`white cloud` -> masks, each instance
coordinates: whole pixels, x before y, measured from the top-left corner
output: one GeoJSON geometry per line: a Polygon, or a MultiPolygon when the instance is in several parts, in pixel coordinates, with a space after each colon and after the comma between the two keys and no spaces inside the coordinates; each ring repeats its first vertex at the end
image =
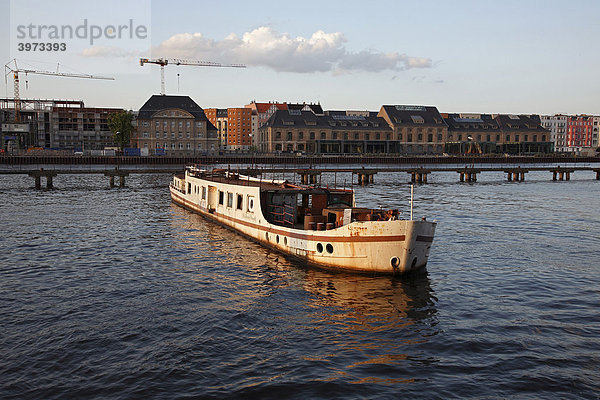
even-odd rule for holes
{"type": "Polygon", "coordinates": [[[249,66],[261,66],[270,68],[276,71],[305,73],[314,72],[344,72],[361,71],[378,72],[386,70],[404,70],[414,68],[430,68],[433,62],[428,58],[414,57],[397,53],[384,53],[366,49],[356,53],[349,52],[344,46],[346,40],[341,32],[327,33],[321,30],[314,32],[310,38],[296,37],[276,32],[269,27],[263,27],[244,33],[241,38],[232,33],[221,41],[206,38],[200,33],[185,33],[177,34],[162,42],[159,46],[152,49],[152,57],[176,58],[229,63],[243,63],[249,66]]]}

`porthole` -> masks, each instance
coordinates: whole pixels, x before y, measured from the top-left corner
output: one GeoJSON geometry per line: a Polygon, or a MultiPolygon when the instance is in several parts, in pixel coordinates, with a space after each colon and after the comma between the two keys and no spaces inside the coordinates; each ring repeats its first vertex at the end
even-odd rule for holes
{"type": "Polygon", "coordinates": [[[279,241],[279,235],[276,235],[276,242],[278,245],[279,241]]]}
{"type": "Polygon", "coordinates": [[[323,251],[323,245],[320,243],[318,243],[316,247],[317,248],[317,252],[322,253],[323,251]]]}
{"type": "Polygon", "coordinates": [[[395,256],[390,259],[391,265],[394,269],[398,268],[400,264],[400,260],[399,258],[395,256]]]}
{"type": "Polygon", "coordinates": [[[328,243],[326,246],[326,249],[329,254],[332,254],[334,249],[333,248],[332,244],[328,243]]]}

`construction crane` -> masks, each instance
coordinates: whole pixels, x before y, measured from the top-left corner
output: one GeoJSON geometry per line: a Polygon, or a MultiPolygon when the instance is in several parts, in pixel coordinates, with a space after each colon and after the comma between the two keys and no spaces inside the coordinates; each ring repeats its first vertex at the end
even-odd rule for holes
{"type": "Polygon", "coordinates": [[[87,74],[73,73],[66,73],[58,72],[59,65],[57,65],[57,72],[28,69],[20,69],[17,64],[17,60],[14,59],[5,65],[5,79],[11,73],[13,74],[14,86],[14,96],[15,118],[15,122],[20,122],[20,113],[21,107],[19,83],[19,73],[25,73],[25,75],[31,74],[44,75],[63,77],[81,78],[88,79],[94,79],[115,80],[111,77],[99,76],[87,74]],[[11,66],[12,63],[15,66],[11,66]]]}
{"type": "Polygon", "coordinates": [[[169,64],[180,65],[200,66],[213,67],[220,67],[243,68],[247,67],[243,64],[224,64],[215,62],[205,61],[184,60],[180,59],[174,59],[160,58],[156,59],[140,58],[140,67],[147,63],[156,64],[160,65],[161,69],[161,95],[165,95],[165,88],[164,67],[169,64]]]}

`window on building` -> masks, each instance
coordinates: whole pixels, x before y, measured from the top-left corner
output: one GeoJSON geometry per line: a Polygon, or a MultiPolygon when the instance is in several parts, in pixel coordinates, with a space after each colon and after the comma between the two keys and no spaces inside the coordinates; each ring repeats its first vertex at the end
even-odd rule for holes
{"type": "Polygon", "coordinates": [[[275,139],[281,139],[281,133],[282,132],[276,131],[275,135],[275,139]]]}
{"type": "Polygon", "coordinates": [[[325,132],[321,132],[321,136],[320,136],[322,140],[326,139],[326,134],[325,132]]]}
{"type": "Polygon", "coordinates": [[[310,132],[309,134],[309,138],[312,140],[316,139],[315,138],[315,132],[310,132]]]}
{"type": "Polygon", "coordinates": [[[412,142],[412,133],[409,133],[407,137],[408,141],[408,142],[412,142]]]}
{"type": "Polygon", "coordinates": [[[292,140],[292,132],[287,132],[287,140],[290,141],[292,140]]]}
{"type": "Polygon", "coordinates": [[[303,133],[301,130],[298,134],[298,138],[299,140],[303,140],[303,133]]]}
{"type": "Polygon", "coordinates": [[[428,142],[433,142],[433,134],[429,133],[428,136],[428,142]]]}
{"type": "Polygon", "coordinates": [[[365,133],[364,136],[365,136],[365,140],[370,140],[370,135],[369,133],[365,133]]]}
{"type": "Polygon", "coordinates": [[[183,149],[184,147],[183,143],[179,143],[179,149],[183,149]]]}
{"type": "Polygon", "coordinates": [[[510,142],[510,135],[506,135],[506,141],[507,143],[510,142]]]}

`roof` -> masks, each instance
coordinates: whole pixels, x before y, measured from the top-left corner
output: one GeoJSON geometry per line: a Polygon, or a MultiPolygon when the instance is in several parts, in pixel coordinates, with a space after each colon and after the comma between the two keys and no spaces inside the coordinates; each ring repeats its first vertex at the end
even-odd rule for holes
{"type": "Polygon", "coordinates": [[[489,114],[457,114],[449,113],[444,115],[444,119],[447,125],[449,131],[453,131],[460,130],[460,131],[471,130],[494,131],[499,129],[499,123],[489,114]]]}
{"type": "Polygon", "coordinates": [[[287,110],[288,108],[286,103],[275,103],[271,102],[267,103],[258,103],[254,102],[250,104],[245,107],[251,108],[255,108],[258,114],[259,113],[260,114],[265,113],[273,106],[277,107],[277,109],[282,110],[287,110]]]}
{"type": "Polygon", "coordinates": [[[264,127],[273,127],[288,128],[293,127],[298,128],[303,127],[307,129],[318,129],[355,130],[365,130],[365,129],[391,132],[391,128],[384,119],[375,115],[363,116],[356,116],[350,115],[340,112],[329,113],[322,115],[317,115],[311,111],[289,110],[277,110],[265,124],[264,127]]]}
{"type": "Polygon", "coordinates": [[[519,115],[499,114],[493,116],[498,123],[501,129],[506,130],[519,130],[542,131],[548,131],[541,126],[541,118],[537,115],[519,115]]]}
{"type": "Polygon", "coordinates": [[[309,109],[314,113],[319,115],[324,113],[324,112],[320,104],[294,103],[288,103],[287,105],[289,110],[304,110],[309,109]]]}
{"type": "Polygon", "coordinates": [[[188,96],[162,95],[152,95],[140,109],[138,118],[143,119],[150,119],[154,113],[166,109],[181,109],[190,113],[197,119],[205,120],[207,119],[202,108],[188,96]]]}
{"type": "Polygon", "coordinates": [[[437,125],[435,126],[445,125],[445,123],[437,108],[433,106],[405,105],[383,105],[380,110],[379,115],[383,117],[387,116],[391,125],[416,125],[420,126],[427,125],[437,125]]]}

